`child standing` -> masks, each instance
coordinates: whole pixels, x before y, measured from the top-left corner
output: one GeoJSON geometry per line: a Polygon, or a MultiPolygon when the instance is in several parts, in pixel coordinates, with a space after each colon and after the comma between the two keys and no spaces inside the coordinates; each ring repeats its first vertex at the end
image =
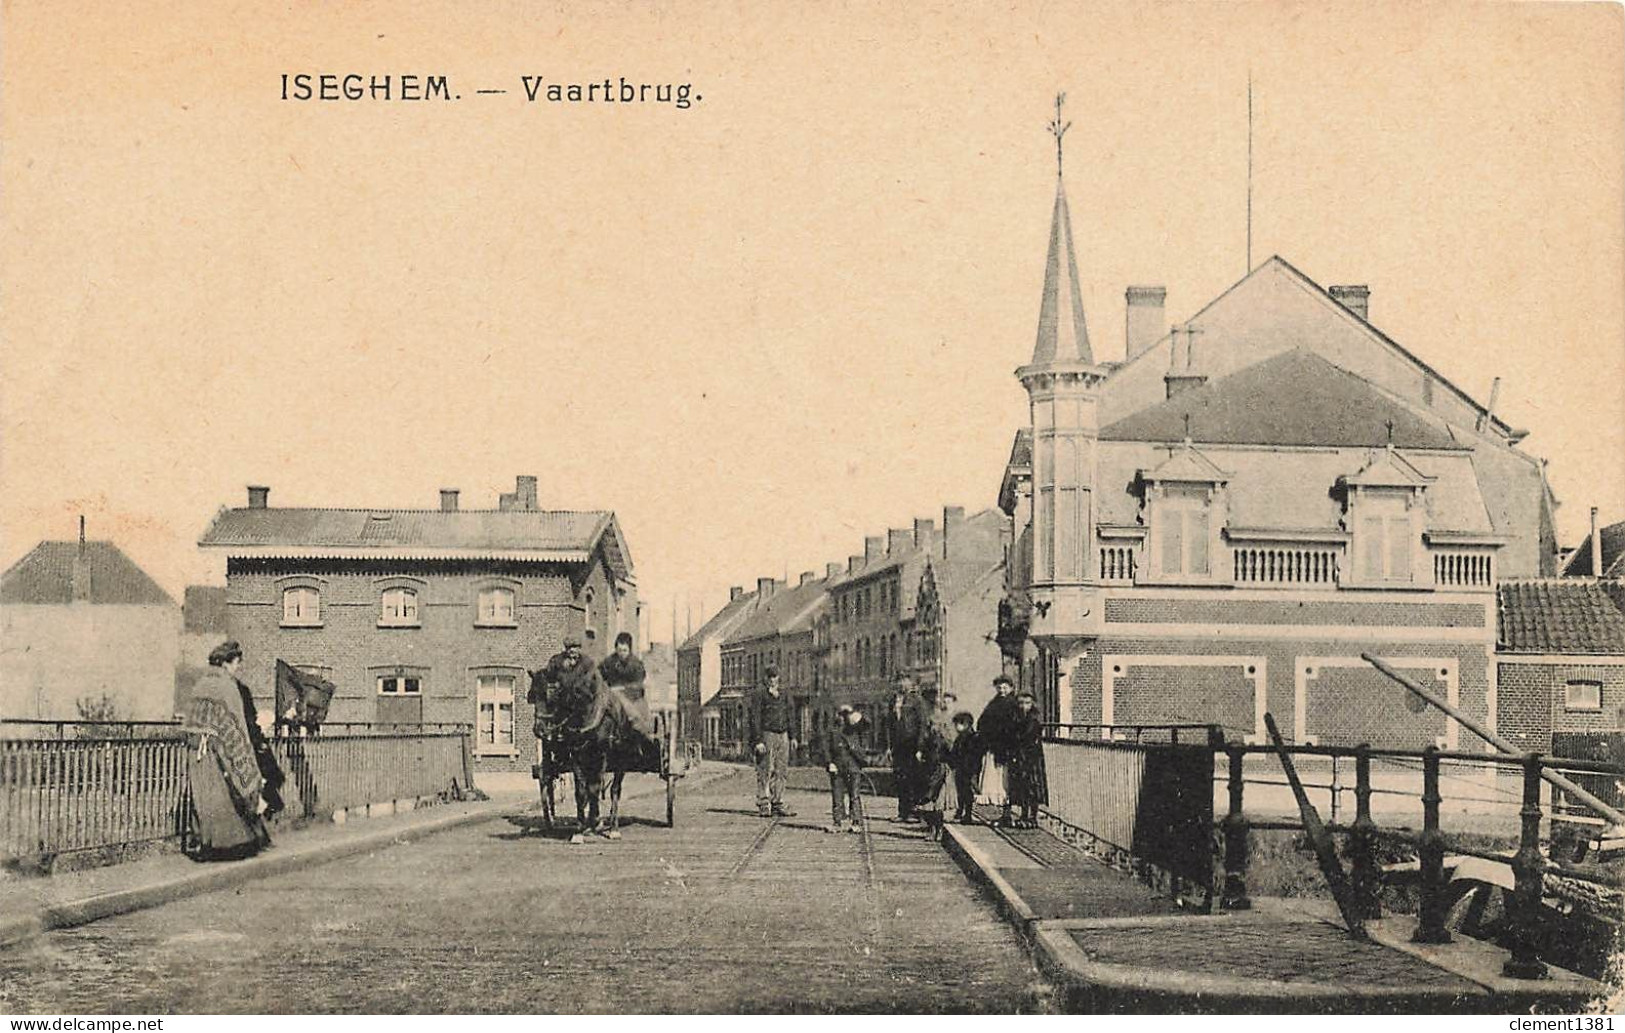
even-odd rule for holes
{"type": "Polygon", "coordinates": [[[865,760],[863,744],[868,734],[868,728],[861,711],[848,704],[839,706],[835,721],[825,730],[825,759],[831,787],[831,823],[825,830],[834,834],[843,831],[860,832],[863,816],[859,784],[865,760]]]}
{"type": "Polygon", "coordinates": [[[952,719],[955,735],[948,751],[949,764],[953,773],[957,804],[954,822],[969,823],[974,819],[973,809],[977,792],[977,784],[982,768],[985,749],[980,737],[974,730],[974,718],[969,712],[961,711],[954,714],[952,719]]]}
{"type": "Polygon", "coordinates": [[[1043,752],[1041,719],[1036,709],[1036,700],[1032,693],[1023,691],[1018,698],[1016,711],[1009,727],[1011,757],[1008,767],[1008,788],[1010,803],[1021,809],[1019,824],[1025,827],[1036,827],[1039,807],[1047,802],[1047,781],[1043,752]]]}

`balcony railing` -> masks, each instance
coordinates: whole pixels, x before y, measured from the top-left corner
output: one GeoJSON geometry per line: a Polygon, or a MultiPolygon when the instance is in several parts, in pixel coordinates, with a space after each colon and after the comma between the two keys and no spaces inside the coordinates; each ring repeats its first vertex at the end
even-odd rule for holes
{"type": "Polygon", "coordinates": [[[1234,581],[1239,584],[1297,586],[1334,586],[1339,580],[1339,549],[1335,547],[1316,546],[1265,545],[1236,547],[1232,551],[1234,581]]]}
{"type": "Polygon", "coordinates": [[[1100,580],[1111,582],[1130,583],[1134,580],[1136,567],[1136,547],[1132,545],[1103,545],[1100,549],[1100,580]]]}
{"type": "Polygon", "coordinates": [[[1440,551],[1433,552],[1434,564],[1434,582],[1437,587],[1490,587],[1493,583],[1493,571],[1492,556],[1487,552],[1450,550],[1440,551]]]}

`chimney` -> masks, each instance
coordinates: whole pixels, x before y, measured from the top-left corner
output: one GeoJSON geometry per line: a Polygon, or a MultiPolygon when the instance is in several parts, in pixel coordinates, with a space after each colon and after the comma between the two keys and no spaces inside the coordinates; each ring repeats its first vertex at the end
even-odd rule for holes
{"type": "Polygon", "coordinates": [[[248,501],[248,509],[267,509],[268,503],[269,486],[262,486],[251,485],[247,487],[248,501]]]}
{"type": "Polygon", "coordinates": [[[1170,328],[1171,341],[1170,348],[1170,367],[1164,377],[1166,398],[1171,399],[1184,392],[1202,386],[1208,378],[1194,370],[1194,336],[1200,331],[1187,324],[1170,328]],[[1181,335],[1185,339],[1181,350],[1181,335]],[[1179,362],[1183,352],[1183,364],[1179,362]]]}
{"type": "Polygon", "coordinates": [[[816,577],[815,572],[811,571],[805,571],[801,573],[798,586],[804,586],[811,582],[816,577]]]}
{"type": "Polygon", "coordinates": [[[916,518],[913,523],[914,544],[917,549],[928,552],[934,547],[935,531],[935,522],[930,519],[920,519],[916,518]]]}
{"type": "Polygon", "coordinates": [[[1332,298],[1362,319],[1368,319],[1369,299],[1370,291],[1367,285],[1335,285],[1327,288],[1332,298]]]}
{"type": "Polygon", "coordinates": [[[459,508],[459,491],[455,489],[440,489],[440,507],[442,512],[456,512],[459,508]]]}
{"type": "Polygon", "coordinates": [[[534,511],[538,508],[537,485],[537,477],[528,475],[520,475],[516,477],[515,508],[527,511],[534,511]]]}
{"type": "Polygon", "coordinates": [[[1598,523],[1598,507],[1592,506],[1590,512],[1591,533],[1590,550],[1591,577],[1601,579],[1603,569],[1602,562],[1602,551],[1598,523]]]}
{"type": "Polygon", "coordinates": [[[949,554],[949,549],[953,531],[965,521],[965,509],[961,506],[944,507],[941,543],[941,555],[946,559],[949,554]]]}
{"type": "Polygon", "coordinates": [[[1477,429],[1484,432],[1493,425],[1494,414],[1497,403],[1501,378],[1496,376],[1492,382],[1489,401],[1485,409],[1480,415],[1477,422],[1477,429]]]}
{"type": "Polygon", "coordinates": [[[91,581],[86,543],[85,518],[81,513],[79,520],[79,537],[77,547],[72,562],[70,574],[70,597],[72,602],[88,602],[91,594],[91,581]]]}
{"type": "Polygon", "coordinates": [[[856,572],[865,562],[865,557],[861,555],[851,555],[848,557],[847,570],[848,573],[856,572]]]}
{"type": "Polygon", "coordinates": [[[886,540],[884,536],[865,536],[865,562],[874,562],[883,556],[885,552],[886,540]]]}
{"type": "Polygon", "coordinates": [[[888,556],[900,555],[911,547],[913,543],[913,533],[907,529],[888,529],[886,549],[888,556]]]}
{"type": "Polygon", "coordinates": [[[771,597],[775,592],[779,585],[775,579],[768,577],[757,579],[757,593],[760,600],[765,600],[771,597]]]}
{"type": "Polygon", "coordinates": [[[826,578],[832,580],[840,575],[843,569],[841,564],[832,562],[826,564],[825,572],[826,578]]]}
{"type": "Polygon", "coordinates": [[[744,590],[742,586],[731,586],[729,592],[729,601],[732,602],[737,600],[744,594],[744,590]]]}
{"type": "Polygon", "coordinates": [[[1126,290],[1126,314],[1125,347],[1127,359],[1131,360],[1148,350],[1166,333],[1165,305],[1166,288],[1161,286],[1129,286],[1126,290]]]}

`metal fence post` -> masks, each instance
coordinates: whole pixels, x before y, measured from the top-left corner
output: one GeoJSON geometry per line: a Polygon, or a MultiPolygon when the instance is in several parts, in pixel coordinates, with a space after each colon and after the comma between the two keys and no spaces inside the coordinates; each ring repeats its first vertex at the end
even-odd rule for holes
{"type": "Polygon", "coordinates": [[[1423,830],[1418,843],[1421,880],[1420,920],[1411,942],[1430,944],[1450,943],[1454,940],[1445,926],[1445,899],[1446,887],[1443,869],[1444,839],[1440,826],[1440,804],[1442,800],[1439,784],[1440,763],[1437,745],[1430,745],[1424,750],[1423,763],[1424,782],[1422,799],[1423,809],[1423,830]]]}
{"type": "Polygon", "coordinates": [[[1520,846],[1512,861],[1515,883],[1514,893],[1508,905],[1511,955],[1502,968],[1505,976],[1521,979],[1539,979],[1548,976],[1547,966],[1539,960],[1534,932],[1539,924],[1543,886],[1543,860],[1539,850],[1539,835],[1542,812],[1540,802],[1542,764],[1538,754],[1530,754],[1524,760],[1523,803],[1520,811],[1521,825],[1520,846]]]}
{"type": "Polygon", "coordinates": [[[1370,772],[1369,744],[1363,743],[1356,747],[1356,816],[1349,833],[1348,846],[1351,864],[1351,876],[1356,910],[1361,918],[1376,919],[1382,917],[1377,892],[1377,876],[1375,860],[1376,827],[1371,815],[1370,805],[1372,792],[1370,772]]]}
{"type": "Polygon", "coordinates": [[[1240,746],[1228,746],[1226,750],[1228,757],[1228,774],[1229,806],[1224,822],[1224,882],[1220,900],[1221,908],[1227,910],[1250,910],[1251,902],[1247,895],[1246,875],[1249,858],[1249,824],[1243,810],[1244,754],[1240,746]]]}

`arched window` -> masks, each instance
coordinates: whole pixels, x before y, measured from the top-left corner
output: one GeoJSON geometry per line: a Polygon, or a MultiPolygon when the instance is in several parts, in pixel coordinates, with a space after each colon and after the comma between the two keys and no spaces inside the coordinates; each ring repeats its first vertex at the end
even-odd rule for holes
{"type": "Polygon", "coordinates": [[[418,595],[413,589],[401,587],[386,588],[381,595],[381,607],[380,624],[395,626],[416,626],[419,622],[418,595]]]}
{"type": "Polygon", "coordinates": [[[321,624],[320,590],[312,586],[295,586],[284,589],[282,595],[283,610],[281,624],[285,626],[316,626],[321,624]]]}
{"type": "Polygon", "coordinates": [[[499,586],[483,587],[478,594],[477,623],[482,625],[501,626],[511,626],[516,623],[515,608],[515,593],[513,589],[499,586]]]}

